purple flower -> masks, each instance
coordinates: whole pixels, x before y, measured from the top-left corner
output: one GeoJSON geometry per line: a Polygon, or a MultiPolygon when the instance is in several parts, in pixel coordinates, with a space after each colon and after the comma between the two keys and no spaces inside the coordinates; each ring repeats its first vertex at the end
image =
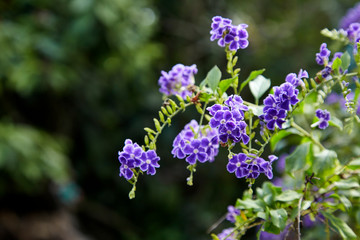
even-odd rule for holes
{"type": "Polygon", "coordinates": [[[358,41],[360,32],[360,23],[353,23],[351,24],[350,24],[346,32],[347,32],[347,36],[349,40],[349,41],[354,43],[358,41]]]}
{"type": "Polygon", "coordinates": [[[185,66],[182,64],[176,64],[168,73],[162,70],[162,76],[159,78],[158,83],[160,87],[159,91],[164,94],[169,96],[170,95],[174,95],[179,94],[182,98],[186,99],[187,96],[191,96],[192,92],[188,88],[192,85],[194,85],[194,75],[198,72],[195,64],[191,66],[185,66]]]}
{"type": "Polygon", "coordinates": [[[286,82],[290,83],[291,84],[295,87],[299,86],[299,85],[303,86],[304,84],[302,80],[300,79],[304,78],[308,78],[309,76],[306,70],[303,70],[301,68],[297,76],[295,73],[291,73],[286,76],[286,82]]]}
{"type": "Polygon", "coordinates": [[[320,47],[320,52],[318,53],[316,53],[316,62],[320,65],[327,65],[331,51],[327,49],[327,45],[326,43],[322,43],[320,47]]]}
{"type": "Polygon", "coordinates": [[[218,133],[217,129],[212,129],[203,127],[198,125],[197,121],[193,120],[184,127],[184,128],[176,137],[173,142],[173,146],[172,153],[174,157],[181,159],[186,158],[186,161],[190,164],[195,164],[197,160],[202,163],[208,161],[213,162],[218,153],[219,143],[218,133]]]}
{"type": "Polygon", "coordinates": [[[190,143],[191,144],[187,144],[184,149],[184,153],[188,154],[189,155],[186,159],[187,162],[192,165],[196,163],[196,159],[197,160],[202,163],[204,163],[207,159],[208,156],[204,147],[208,145],[203,143],[206,141],[202,141],[197,139],[193,139],[190,143]]]}
{"type": "Polygon", "coordinates": [[[265,161],[265,160],[261,158],[257,158],[256,161],[260,168],[260,172],[265,174],[268,178],[268,179],[272,179],[273,178],[272,165],[273,162],[278,159],[278,157],[274,155],[269,155],[269,160],[271,161],[265,161]]]}
{"type": "Polygon", "coordinates": [[[345,15],[340,21],[340,28],[345,29],[347,29],[351,23],[358,22],[360,22],[360,3],[357,3],[353,8],[349,9],[345,15]]]}
{"type": "Polygon", "coordinates": [[[234,233],[232,233],[234,229],[232,228],[228,228],[226,229],[225,229],[220,233],[216,236],[220,239],[218,240],[235,240],[235,236],[234,233]],[[226,236],[230,235],[229,236],[229,237],[226,236]]]}
{"type": "Polygon", "coordinates": [[[157,168],[161,166],[157,163],[160,159],[154,150],[150,150],[148,151],[143,153],[141,157],[142,162],[140,165],[140,169],[143,171],[147,171],[147,174],[153,175],[157,172],[155,168],[157,168]]]}
{"type": "Polygon", "coordinates": [[[249,26],[245,24],[239,24],[241,25],[231,27],[229,33],[225,36],[224,40],[226,44],[229,44],[229,48],[231,51],[235,51],[239,49],[239,48],[244,49],[249,45],[249,43],[247,39],[248,37],[248,33],[246,29],[249,26]]]}
{"type": "Polygon", "coordinates": [[[240,210],[231,205],[229,205],[227,209],[228,209],[228,211],[226,215],[226,219],[229,221],[233,223],[235,223],[236,219],[237,216],[240,215],[240,210]]]}
{"type": "Polygon", "coordinates": [[[120,172],[119,177],[123,176],[128,180],[132,178],[133,174],[133,173],[132,169],[141,165],[141,157],[144,152],[142,148],[136,143],[133,143],[131,139],[126,139],[125,142],[125,147],[124,145],[123,150],[124,151],[118,152],[119,157],[118,158],[121,164],[120,168],[120,172]]]}
{"type": "Polygon", "coordinates": [[[233,173],[235,172],[235,174],[237,178],[241,178],[247,176],[249,172],[247,168],[248,164],[247,165],[246,160],[250,159],[244,153],[240,153],[235,155],[230,159],[228,165],[227,163],[227,168],[228,172],[233,173]]]}
{"type": "Polygon", "coordinates": [[[224,106],[217,104],[207,108],[207,109],[212,117],[209,123],[210,127],[214,129],[218,129],[220,141],[225,144],[230,140],[234,142],[238,142],[243,141],[244,145],[248,143],[250,138],[246,133],[246,127],[247,125],[244,120],[243,122],[244,112],[249,109],[244,105],[241,97],[237,96],[231,95],[225,101],[226,106],[224,106]]]}
{"type": "Polygon", "coordinates": [[[260,234],[260,240],[284,240],[286,236],[287,236],[290,229],[291,224],[288,224],[283,231],[278,234],[274,234],[262,231],[260,234]]]}
{"type": "Polygon", "coordinates": [[[330,119],[330,113],[326,110],[317,109],[316,112],[316,117],[319,119],[318,122],[315,123],[311,125],[312,127],[319,126],[320,129],[324,129],[328,127],[329,123],[328,122],[330,119]]]}
{"type": "Polygon", "coordinates": [[[269,110],[268,110],[264,116],[264,120],[267,122],[266,125],[268,129],[273,130],[275,129],[275,124],[281,129],[282,129],[282,125],[285,121],[286,115],[286,111],[282,109],[281,110],[271,109],[269,110]]]}
{"type": "Polygon", "coordinates": [[[239,48],[243,49],[247,47],[249,43],[247,39],[248,37],[248,33],[246,29],[249,26],[245,24],[241,24],[237,26],[232,25],[232,20],[227,18],[223,18],[220,16],[216,16],[212,18],[211,30],[210,33],[211,35],[210,40],[213,41],[218,39],[218,45],[222,47],[229,46],[230,51],[235,51],[239,49],[239,48]]]}
{"type": "Polygon", "coordinates": [[[216,16],[212,18],[212,22],[211,26],[212,30],[210,32],[211,35],[210,40],[212,41],[222,38],[225,31],[229,29],[229,27],[231,27],[232,20],[227,18],[223,18],[220,16],[216,16]]]}

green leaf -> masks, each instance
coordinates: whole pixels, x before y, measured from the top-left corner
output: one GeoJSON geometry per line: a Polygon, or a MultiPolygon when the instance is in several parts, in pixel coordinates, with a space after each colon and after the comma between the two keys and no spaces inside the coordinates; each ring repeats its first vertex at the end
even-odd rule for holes
{"type": "Polygon", "coordinates": [[[341,63],[342,61],[341,67],[343,70],[343,71],[347,70],[350,64],[351,60],[351,58],[348,52],[345,52],[341,57],[341,63]]]}
{"type": "Polygon", "coordinates": [[[252,80],[254,79],[265,71],[265,69],[259,69],[261,70],[256,70],[252,71],[247,79],[243,82],[242,83],[240,87],[240,91],[238,92],[241,92],[244,87],[252,80]]]}
{"type": "Polygon", "coordinates": [[[337,159],[337,153],[331,150],[326,149],[322,151],[321,152],[314,155],[313,169],[314,173],[318,175],[322,175],[326,173],[329,174],[330,172],[330,174],[334,171],[336,166],[338,162],[337,159]]]}
{"type": "Polygon", "coordinates": [[[251,105],[247,107],[252,110],[252,112],[255,116],[259,116],[263,114],[263,110],[264,106],[251,105]]]}
{"type": "Polygon", "coordinates": [[[338,70],[342,63],[341,59],[340,58],[336,58],[333,62],[331,67],[333,68],[331,69],[338,70]]]}
{"type": "Polygon", "coordinates": [[[275,198],[276,201],[287,202],[292,202],[290,201],[301,199],[299,198],[303,195],[295,191],[291,190],[286,190],[275,198]]]}
{"type": "Polygon", "coordinates": [[[261,75],[259,75],[253,80],[249,82],[249,87],[252,94],[256,100],[259,100],[264,93],[268,90],[271,85],[271,83],[270,79],[268,79],[261,75]]]}
{"type": "Polygon", "coordinates": [[[360,169],[360,158],[359,158],[352,160],[347,166],[348,168],[353,170],[360,169]]]}
{"type": "Polygon", "coordinates": [[[215,65],[208,73],[206,77],[206,81],[210,88],[211,89],[215,92],[218,86],[222,75],[220,69],[215,65]]]}
{"type": "Polygon", "coordinates": [[[281,140],[287,136],[291,134],[292,134],[292,132],[284,130],[278,132],[272,136],[270,142],[271,150],[274,151],[276,147],[276,144],[281,140]]]}
{"type": "Polygon", "coordinates": [[[308,209],[311,205],[312,201],[308,200],[306,200],[302,202],[301,210],[305,210],[308,209]]]}
{"type": "Polygon", "coordinates": [[[285,228],[287,219],[287,213],[285,209],[281,208],[281,209],[274,210],[270,210],[270,214],[272,223],[282,231],[285,228]]]}
{"type": "Polygon", "coordinates": [[[264,224],[264,231],[270,233],[274,234],[278,234],[280,233],[280,229],[273,224],[272,222],[268,221],[267,220],[264,224]]]}
{"type": "Polygon", "coordinates": [[[306,165],[306,159],[310,149],[310,142],[306,142],[298,146],[286,159],[286,172],[291,172],[299,170],[304,169],[306,165]]]}
{"type": "Polygon", "coordinates": [[[199,97],[200,101],[206,102],[207,103],[210,99],[212,96],[213,95],[205,92],[201,92],[199,97]]]}
{"type": "Polygon", "coordinates": [[[339,218],[334,216],[334,214],[326,212],[327,211],[320,210],[324,217],[328,219],[333,226],[339,233],[342,237],[344,239],[357,239],[357,237],[355,233],[353,231],[343,220],[339,218]]]}
{"type": "Polygon", "coordinates": [[[216,234],[212,233],[211,236],[213,240],[220,240],[216,234]]]}
{"type": "Polygon", "coordinates": [[[245,199],[245,200],[238,199],[236,203],[236,207],[242,209],[251,209],[260,211],[264,209],[260,201],[260,200],[245,199]]]}
{"type": "Polygon", "coordinates": [[[336,127],[341,131],[343,130],[343,124],[341,120],[333,116],[331,116],[331,118],[329,122],[330,127],[331,126],[335,126],[336,127]]]}
{"type": "Polygon", "coordinates": [[[221,80],[219,84],[219,94],[221,97],[223,93],[227,91],[226,90],[230,87],[232,83],[236,81],[238,78],[238,76],[237,75],[232,78],[221,80]]]}
{"type": "Polygon", "coordinates": [[[334,182],[333,184],[338,188],[340,189],[344,189],[359,188],[360,186],[358,181],[356,177],[352,177],[352,178],[342,180],[334,182]]]}

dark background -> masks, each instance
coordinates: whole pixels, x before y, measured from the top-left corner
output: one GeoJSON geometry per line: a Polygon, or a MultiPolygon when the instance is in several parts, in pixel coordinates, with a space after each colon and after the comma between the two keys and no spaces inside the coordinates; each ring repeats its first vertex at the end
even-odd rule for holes
{"type": "MultiPolygon", "coordinates": [[[[161,167],[155,176],[141,176],[137,185],[136,199],[128,200],[131,185],[118,176],[119,165],[116,152],[122,149],[125,139],[129,138],[143,145],[144,127],[152,127],[152,121],[162,103],[157,83],[161,70],[169,71],[174,64],[181,63],[185,65],[197,64],[199,71],[195,77],[197,85],[214,65],[218,65],[226,79],[224,50],[209,40],[211,19],[215,15],[231,18],[234,24],[247,23],[250,43],[248,48],[237,53],[241,70],[240,80],[244,80],[252,70],[266,68],[264,75],[272,80],[272,85],[279,85],[288,73],[306,69],[311,76],[321,69],[315,63],[315,54],[323,41],[328,42],[331,50],[337,50],[329,40],[319,34],[322,28],[337,28],[339,20],[357,1],[351,0],[301,0],[275,1],[265,0],[229,1],[159,0],[1,0],[0,5],[0,239],[172,239],[209,239],[206,230],[225,214],[227,205],[234,204],[247,184],[226,171],[226,152],[222,150],[216,161],[198,166],[192,188],[185,184],[189,173],[184,160],[173,159],[170,153],[172,140],[196,112],[192,109],[173,119],[173,126],[165,130],[158,142],[158,153],[161,167]]],[[[247,88],[242,97],[253,102],[247,88]]],[[[215,232],[232,225],[223,222],[215,232]]]]}

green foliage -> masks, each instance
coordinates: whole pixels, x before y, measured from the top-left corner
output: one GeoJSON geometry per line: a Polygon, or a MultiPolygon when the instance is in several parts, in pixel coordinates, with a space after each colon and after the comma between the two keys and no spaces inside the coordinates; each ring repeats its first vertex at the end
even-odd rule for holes
{"type": "Polygon", "coordinates": [[[270,79],[268,79],[261,75],[258,75],[255,79],[249,82],[249,86],[250,90],[256,101],[258,101],[265,92],[270,88],[271,84],[271,83],[270,79]]]}

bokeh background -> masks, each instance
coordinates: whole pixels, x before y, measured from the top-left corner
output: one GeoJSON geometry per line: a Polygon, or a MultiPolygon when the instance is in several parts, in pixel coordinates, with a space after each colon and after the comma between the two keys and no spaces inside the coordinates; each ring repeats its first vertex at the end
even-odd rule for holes
{"type": "MultiPolygon", "coordinates": [[[[200,82],[215,64],[224,70],[226,62],[224,50],[209,40],[211,18],[216,15],[231,18],[235,24],[245,23],[249,25],[249,47],[239,52],[240,79],[244,80],[252,70],[266,68],[264,75],[272,80],[272,85],[279,85],[289,72],[298,72],[300,68],[307,69],[311,76],[320,70],[315,61],[315,54],[322,42],[327,41],[331,49],[336,49],[329,40],[319,34],[322,28],[337,28],[340,18],[358,1],[352,0],[228,0],[224,1],[206,0],[13,0],[1,0],[0,5],[0,239],[108,239],[151,240],[210,239],[207,229],[225,214],[227,206],[234,203],[246,187],[246,182],[226,172],[226,153],[222,152],[214,163],[198,166],[192,188],[186,185],[187,172],[185,161],[171,158],[171,142],[184,125],[192,119],[195,111],[190,110],[174,119],[172,127],[166,129],[159,139],[158,152],[161,167],[155,176],[141,176],[137,186],[136,198],[130,201],[127,195],[132,186],[118,176],[119,166],[117,151],[122,149],[125,139],[130,138],[143,145],[144,127],[150,126],[162,102],[157,83],[161,70],[169,71],[174,64],[181,63],[185,65],[197,64],[196,83],[200,82]]],[[[252,101],[248,91],[244,91],[243,98],[252,101]]],[[[214,232],[230,226],[223,222],[214,232]]],[[[251,239],[254,232],[250,231],[247,239],[251,239]]]]}

